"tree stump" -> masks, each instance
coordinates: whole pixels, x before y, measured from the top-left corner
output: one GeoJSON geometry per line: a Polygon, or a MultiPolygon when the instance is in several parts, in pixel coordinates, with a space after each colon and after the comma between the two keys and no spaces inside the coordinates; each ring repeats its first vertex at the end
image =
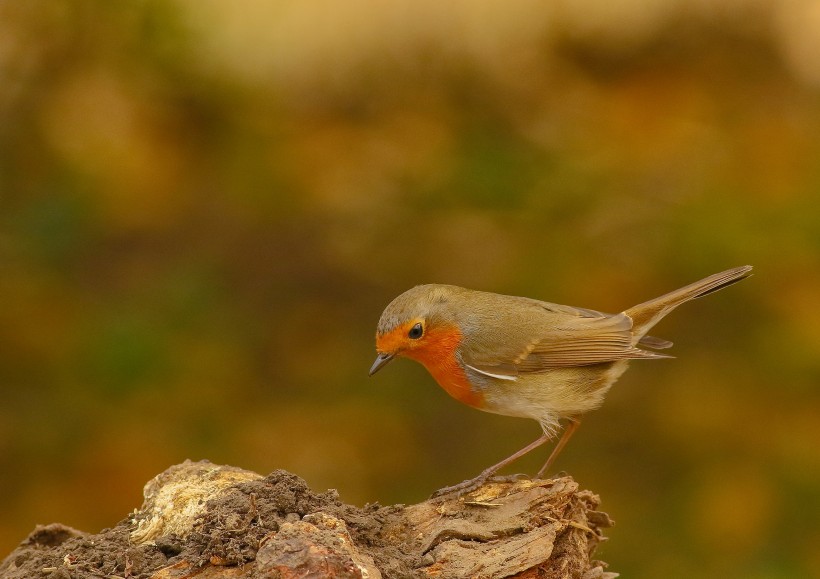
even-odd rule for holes
{"type": "Polygon", "coordinates": [[[80,579],[104,577],[114,579],[273,579],[342,578],[346,579],[441,578],[551,578],[608,579],[617,575],[605,571],[606,564],[591,559],[594,551],[603,538],[601,530],[613,524],[605,513],[596,510],[600,499],[590,491],[580,490],[571,476],[545,480],[492,481],[463,496],[446,495],[408,506],[367,505],[361,508],[341,503],[335,490],[314,494],[301,478],[280,469],[265,477],[239,468],[189,461],[170,468],[146,484],[144,505],[113,528],[92,535],[58,524],[37,527],[0,565],[0,575],[5,579],[80,579]]]}

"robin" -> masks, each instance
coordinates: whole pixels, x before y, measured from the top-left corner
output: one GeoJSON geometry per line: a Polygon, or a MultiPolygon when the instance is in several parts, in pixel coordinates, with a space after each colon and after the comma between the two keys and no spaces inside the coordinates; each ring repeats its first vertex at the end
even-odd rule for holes
{"type": "Polygon", "coordinates": [[[531,299],[472,290],[450,285],[430,284],[417,286],[396,297],[385,309],[378,323],[376,338],[377,357],[369,372],[371,376],[399,355],[420,362],[444,390],[458,401],[487,412],[534,419],[541,425],[543,432],[539,438],[507,458],[483,471],[475,478],[443,490],[466,492],[479,486],[499,470],[555,437],[560,429],[560,420],[566,420],[566,428],[537,476],[542,477],[546,473],[579,425],[581,416],[600,406],[607,391],[626,369],[631,359],[654,359],[672,357],[655,351],[671,347],[671,342],[646,335],[651,328],[680,304],[719,290],[751,275],[752,266],[743,266],[716,274],[616,314],[611,314],[531,299]]]}

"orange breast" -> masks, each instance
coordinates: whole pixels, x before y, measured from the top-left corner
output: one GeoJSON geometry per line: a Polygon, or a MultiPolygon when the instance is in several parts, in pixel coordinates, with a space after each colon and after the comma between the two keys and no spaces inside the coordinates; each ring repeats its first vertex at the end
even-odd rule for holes
{"type": "Polygon", "coordinates": [[[456,326],[430,328],[425,335],[423,342],[417,347],[405,350],[401,354],[421,363],[445,391],[458,401],[473,407],[482,407],[484,400],[481,393],[473,389],[464,371],[457,361],[455,354],[462,337],[461,333],[456,326]]]}

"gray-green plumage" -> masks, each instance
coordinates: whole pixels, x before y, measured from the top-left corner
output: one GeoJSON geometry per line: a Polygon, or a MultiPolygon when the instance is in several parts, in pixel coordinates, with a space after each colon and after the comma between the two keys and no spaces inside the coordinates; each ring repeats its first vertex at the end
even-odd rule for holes
{"type": "Polygon", "coordinates": [[[560,418],[582,414],[600,405],[605,393],[624,371],[629,360],[670,357],[650,350],[671,347],[671,342],[645,335],[648,330],[681,303],[713,292],[749,276],[752,267],[745,266],[719,273],[616,314],[556,304],[533,299],[472,290],[452,285],[432,284],[416,286],[397,297],[385,308],[378,325],[377,334],[386,334],[411,319],[421,319],[428,327],[457,326],[463,336],[456,357],[475,388],[480,391],[486,403],[481,409],[496,413],[534,418],[540,422],[546,431],[554,431],[560,418]]]}

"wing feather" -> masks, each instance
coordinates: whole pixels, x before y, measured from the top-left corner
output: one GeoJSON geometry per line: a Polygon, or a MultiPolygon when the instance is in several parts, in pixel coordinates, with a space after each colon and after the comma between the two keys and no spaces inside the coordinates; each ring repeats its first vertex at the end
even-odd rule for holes
{"type": "MultiPolygon", "coordinates": [[[[479,373],[498,378],[512,380],[521,374],[543,372],[551,369],[581,366],[638,358],[661,358],[669,356],[640,349],[633,344],[632,320],[623,313],[615,315],[521,298],[522,304],[530,307],[518,308],[518,319],[510,320],[508,316],[483,320],[476,327],[476,331],[493,333],[494,339],[490,341],[481,339],[469,340],[462,352],[463,362],[479,373]]],[[[668,347],[671,343],[655,338],[644,338],[640,345],[657,348],[668,347]]]]}

